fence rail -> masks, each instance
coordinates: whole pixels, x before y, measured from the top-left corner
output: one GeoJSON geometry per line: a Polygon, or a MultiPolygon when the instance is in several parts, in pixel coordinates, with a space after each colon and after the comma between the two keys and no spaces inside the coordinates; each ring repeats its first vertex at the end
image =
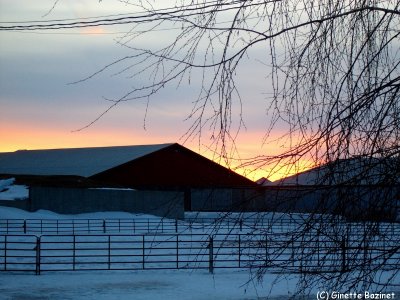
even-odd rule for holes
{"type": "Polygon", "coordinates": [[[141,218],[137,219],[6,219],[0,220],[0,234],[86,234],[117,233],[135,233],[160,232],[164,233],[177,232],[180,223],[178,220],[166,219],[160,219],[141,218]]]}
{"type": "MultiPolygon", "coordinates": [[[[180,220],[161,218],[137,218],[133,219],[0,219],[0,234],[72,234],[134,234],[157,233],[177,233],[208,232],[212,230],[222,230],[227,232],[238,231],[242,233],[250,233],[255,230],[273,232],[281,232],[297,230],[305,224],[304,220],[300,218],[284,219],[286,218],[274,219],[244,218],[243,219],[223,218],[218,219],[212,218],[196,218],[180,220]]],[[[394,233],[400,234],[400,223],[375,223],[377,230],[383,229],[385,231],[389,230],[394,233]]],[[[345,228],[350,227],[359,228],[364,232],[366,226],[370,226],[368,222],[358,223],[343,223],[345,228]]]]}
{"type": "Polygon", "coordinates": [[[400,268],[400,248],[398,244],[400,233],[400,223],[352,223],[338,222],[333,225],[308,222],[298,219],[282,219],[278,220],[264,219],[202,219],[182,220],[138,218],[132,219],[20,219],[0,220],[0,271],[16,271],[40,273],[46,271],[111,270],[164,269],[208,269],[211,273],[216,268],[267,268],[272,271],[285,272],[343,272],[367,266],[396,270],[400,268]]]}
{"type": "Polygon", "coordinates": [[[200,234],[153,234],[118,235],[6,235],[0,236],[0,271],[11,271],[32,272],[38,275],[42,272],[92,270],[133,270],[156,269],[208,269],[211,273],[217,268],[267,268],[272,271],[297,272],[343,272],[356,269],[362,266],[383,266],[388,270],[398,270],[400,260],[400,250],[390,236],[366,243],[354,235],[344,235],[337,239],[312,235],[294,239],[292,235],[276,234],[257,235],[241,234],[218,234],[214,235],[200,234]]]}
{"type": "MultiPolygon", "coordinates": [[[[0,220],[0,234],[99,234],[125,234],[140,234],[152,232],[159,233],[175,233],[187,231],[199,230],[203,232],[217,227],[220,230],[234,230],[247,231],[259,228],[268,228],[272,224],[271,220],[241,219],[236,220],[230,219],[221,219],[201,218],[185,220],[180,220],[161,218],[162,219],[140,218],[133,219],[4,219],[0,220]]],[[[280,220],[273,223],[274,228],[287,228],[296,224],[291,220],[280,220]]]]}

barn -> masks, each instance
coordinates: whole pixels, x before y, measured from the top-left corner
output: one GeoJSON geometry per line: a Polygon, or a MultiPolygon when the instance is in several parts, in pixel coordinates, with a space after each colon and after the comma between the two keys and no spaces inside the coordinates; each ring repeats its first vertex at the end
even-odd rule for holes
{"type": "Polygon", "coordinates": [[[262,182],[265,192],[265,198],[268,199],[269,210],[297,212],[302,213],[327,213],[344,216],[349,220],[395,221],[399,219],[400,197],[399,160],[394,158],[385,158],[356,157],[349,159],[338,160],[282,179],[272,183],[262,182]]]}
{"type": "MultiPolygon", "coordinates": [[[[59,193],[61,188],[79,188],[81,194],[83,189],[104,187],[125,189],[127,188],[144,191],[151,191],[178,192],[182,193],[184,208],[189,211],[192,206],[192,189],[217,189],[248,188],[257,186],[254,182],[176,143],[163,144],[126,146],[38,150],[21,150],[14,152],[0,153],[0,175],[4,178],[14,176],[18,183],[30,185],[37,191],[38,187],[47,188],[46,192],[37,192],[41,198],[52,193],[53,197],[50,201],[54,204],[55,193],[59,193]]],[[[65,204],[65,197],[57,196],[62,198],[65,204]]]]}
{"type": "Polygon", "coordinates": [[[100,184],[143,189],[175,189],[209,187],[248,187],[255,186],[254,182],[176,143],[166,144],[106,147],[39,150],[22,150],[6,153],[0,153],[0,174],[7,175],[16,175],[43,176],[55,176],[67,178],[77,177],[100,184]]]}

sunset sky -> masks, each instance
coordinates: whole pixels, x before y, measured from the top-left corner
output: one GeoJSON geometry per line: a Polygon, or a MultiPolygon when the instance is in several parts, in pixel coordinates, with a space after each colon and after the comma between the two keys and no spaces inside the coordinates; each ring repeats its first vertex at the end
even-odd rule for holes
{"type": "MultiPolygon", "coordinates": [[[[182,138],[192,123],[187,119],[197,95],[196,83],[182,83],[180,87],[167,87],[150,100],[146,114],[147,101],[139,101],[122,103],[94,124],[83,130],[79,130],[98,117],[110,104],[103,98],[116,98],[128,91],[135,83],[123,76],[112,76],[117,71],[103,73],[90,80],[77,84],[67,84],[81,79],[97,71],[105,65],[129,54],[128,49],[118,46],[114,39],[130,30],[133,25],[97,27],[83,29],[13,32],[0,30],[0,152],[7,152],[22,149],[39,149],[148,144],[155,143],[177,142],[212,159],[212,154],[208,149],[212,143],[206,128],[200,140],[196,137],[186,141],[182,138]]],[[[266,95],[271,92],[265,65],[260,63],[260,59],[268,60],[265,49],[256,49],[254,58],[249,57],[241,69],[239,80],[241,95],[243,102],[243,119],[246,127],[241,130],[236,141],[237,151],[234,158],[249,158],[261,155],[273,155],[283,150],[285,146],[275,142],[269,143],[262,143],[268,125],[266,95]]],[[[136,8],[122,3],[122,1],[59,1],[49,14],[55,0],[42,1],[0,0],[0,19],[2,23],[7,22],[38,21],[92,17],[135,12],[136,8]]],[[[236,170],[254,180],[266,175],[273,180],[286,175],[281,173],[269,174],[264,170],[259,170],[249,173],[251,167],[247,170],[236,170]]],[[[158,33],[160,41],[168,38],[168,31],[158,33]]],[[[157,38],[142,43],[158,43],[157,38]]],[[[275,132],[277,136],[282,132],[275,132]]]]}

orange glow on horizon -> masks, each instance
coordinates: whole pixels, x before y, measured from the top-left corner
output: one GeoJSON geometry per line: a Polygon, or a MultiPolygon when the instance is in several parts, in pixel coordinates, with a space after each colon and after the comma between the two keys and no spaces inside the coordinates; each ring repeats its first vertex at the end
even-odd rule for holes
{"type": "Polygon", "coordinates": [[[250,170],[242,168],[235,169],[236,172],[254,181],[262,178],[266,178],[271,181],[276,181],[305,171],[310,169],[316,166],[309,161],[310,160],[305,159],[301,159],[294,165],[287,165],[277,166],[274,168],[267,168],[250,170]]]}
{"type": "Polygon", "coordinates": [[[104,28],[100,27],[85,27],[80,29],[80,32],[85,35],[91,35],[106,34],[108,33],[104,28]]]}
{"type": "Polygon", "coordinates": [[[257,181],[258,179],[265,178],[273,182],[308,170],[316,166],[310,161],[306,159],[300,159],[294,164],[284,164],[273,167],[257,168],[251,169],[251,167],[244,168],[240,167],[229,166],[226,164],[219,162],[223,166],[231,169],[237,173],[248,178],[253,181],[257,181]]]}
{"type": "Polygon", "coordinates": [[[70,130],[57,128],[51,129],[25,124],[17,126],[8,126],[5,124],[1,124],[0,139],[0,152],[11,152],[19,150],[30,150],[68,148],[114,146],[121,145],[134,145],[156,143],[167,143],[171,141],[165,140],[160,141],[158,137],[152,138],[148,137],[143,134],[127,131],[115,132],[115,130],[107,130],[103,129],[95,130],[90,130],[79,132],[71,132],[70,130]]]}
{"type": "MultiPolygon", "coordinates": [[[[194,151],[223,166],[230,169],[239,174],[253,181],[257,181],[258,179],[265,178],[273,182],[305,171],[310,169],[316,167],[316,163],[312,160],[306,157],[300,158],[295,162],[282,162],[278,165],[274,165],[271,163],[264,166],[262,168],[258,167],[254,164],[249,164],[245,167],[242,166],[243,161],[234,157],[228,163],[222,159],[214,152],[210,150],[202,151],[201,152],[194,150],[194,151]]],[[[253,136],[249,136],[249,141],[245,143],[243,148],[239,147],[238,152],[246,155],[247,162],[260,155],[260,147],[258,143],[250,142],[256,140],[253,136]]],[[[277,146],[278,147],[269,147],[261,152],[270,156],[277,154],[283,149],[277,146]]],[[[185,146],[190,148],[190,144],[185,146]]]]}
{"type": "MultiPolygon", "coordinates": [[[[5,124],[1,124],[0,139],[0,152],[11,152],[19,150],[49,149],[66,148],[93,147],[130,145],[170,143],[177,142],[175,137],[149,135],[144,131],[132,132],[128,130],[124,131],[107,130],[103,129],[90,130],[79,132],[72,132],[58,128],[50,129],[45,129],[40,126],[33,126],[30,124],[25,124],[9,126],[5,124]]],[[[294,165],[283,165],[277,167],[273,170],[267,167],[260,169],[249,167],[245,168],[236,166],[232,163],[230,166],[215,158],[215,154],[210,151],[199,151],[198,147],[194,144],[185,143],[184,146],[226,167],[229,167],[236,172],[254,181],[264,177],[271,181],[275,181],[309,169],[314,166],[307,159],[300,160],[294,165]]],[[[243,151],[249,157],[254,157],[258,155],[260,150],[257,143],[247,142],[243,151]]],[[[270,152],[280,150],[278,149],[269,149],[270,152]]],[[[254,138],[248,137],[254,141],[254,138]]]]}

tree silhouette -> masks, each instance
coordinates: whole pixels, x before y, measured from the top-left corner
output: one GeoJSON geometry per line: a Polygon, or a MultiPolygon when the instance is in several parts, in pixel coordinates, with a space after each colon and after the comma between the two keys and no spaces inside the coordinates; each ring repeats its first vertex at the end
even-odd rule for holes
{"type": "MultiPolygon", "coordinates": [[[[393,198],[398,197],[398,190],[372,193],[371,188],[398,186],[400,174],[400,51],[400,1],[356,0],[341,1],[255,0],[209,0],[185,1],[181,0],[166,8],[159,8],[151,1],[126,2],[140,8],[142,12],[136,14],[84,20],[15,24],[0,26],[0,30],[45,30],[94,26],[110,26],[118,24],[132,24],[132,29],[117,40],[118,44],[131,50],[131,54],[107,65],[78,82],[88,80],[112,68],[119,68],[118,74],[128,76],[131,80],[147,78],[120,97],[112,98],[107,112],[123,102],[150,98],[169,85],[183,86],[188,82],[198,88],[189,117],[192,122],[186,134],[187,138],[199,135],[207,128],[211,129],[215,148],[222,157],[228,158],[228,144],[235,142],[237,131],[243,128],[241,105],[247,99],[242,99],[238,83],[241,67],[252,54],[254,49],[263,49],[267,60],[264,64],[269,76],[265,81],[273,88],[267,102],[270,124],[263,139],[267,142],[276,128],[287,128],[284,137],[289,149],[277,155],[266,155],[243,162],[242,166],[262,167],[273,166],[272,173],[285,166],[295,166],[305,157],[316,165],[325,165],[323,174],[314,182],[314,186],[325,186],[324,195],[340,194],[324,215],[325,204],[320,202],[301,227],[292,235],[297,237],[320,236],[328,237],[341,244],[345,234],[342,222],[337,222],[337,215],[350,207],[362,208],[361,201],[368,195],[370,203],[376,203],[375,209],[393,205],[393,198]],[[349,187],[364,186],[357,195],[348,195],[349,187]],[[138,46],[158,37],[162,37],[156,46],[138,46]],[[343,175],[343,168],[350,160],[351,170],[343,175]],[[359,163],[353,164],[355,157],[359,163]]],[[[367,258],[363,264],[350,265],[338,272],[319,274],[304,271],[301,289],[305,290],[319,284],[334,289],[365,289],[377,286],[382,290],[389,289],[398,284],[392,280],[399,273],[399,236],[394,234],[383,253],[379,253],[379,264],[370,264],[367,258]],[[389,260],[396,259],[389,269],[393,272],[388,277],[378,277],[389,260]]],[[[376,230],[380,223],[368,222],[361,239],[350,244],[352,257],[360,257],[373,247],[383,231],[376,230]]],[[[299,251],[295,257],[305,261],[310,254],[299,251]]],[[[261,277],[268,268],[259,268],[256,275],[261,277]]],[[[102,115],[88,125],[97,121],[102,115]]]]}

